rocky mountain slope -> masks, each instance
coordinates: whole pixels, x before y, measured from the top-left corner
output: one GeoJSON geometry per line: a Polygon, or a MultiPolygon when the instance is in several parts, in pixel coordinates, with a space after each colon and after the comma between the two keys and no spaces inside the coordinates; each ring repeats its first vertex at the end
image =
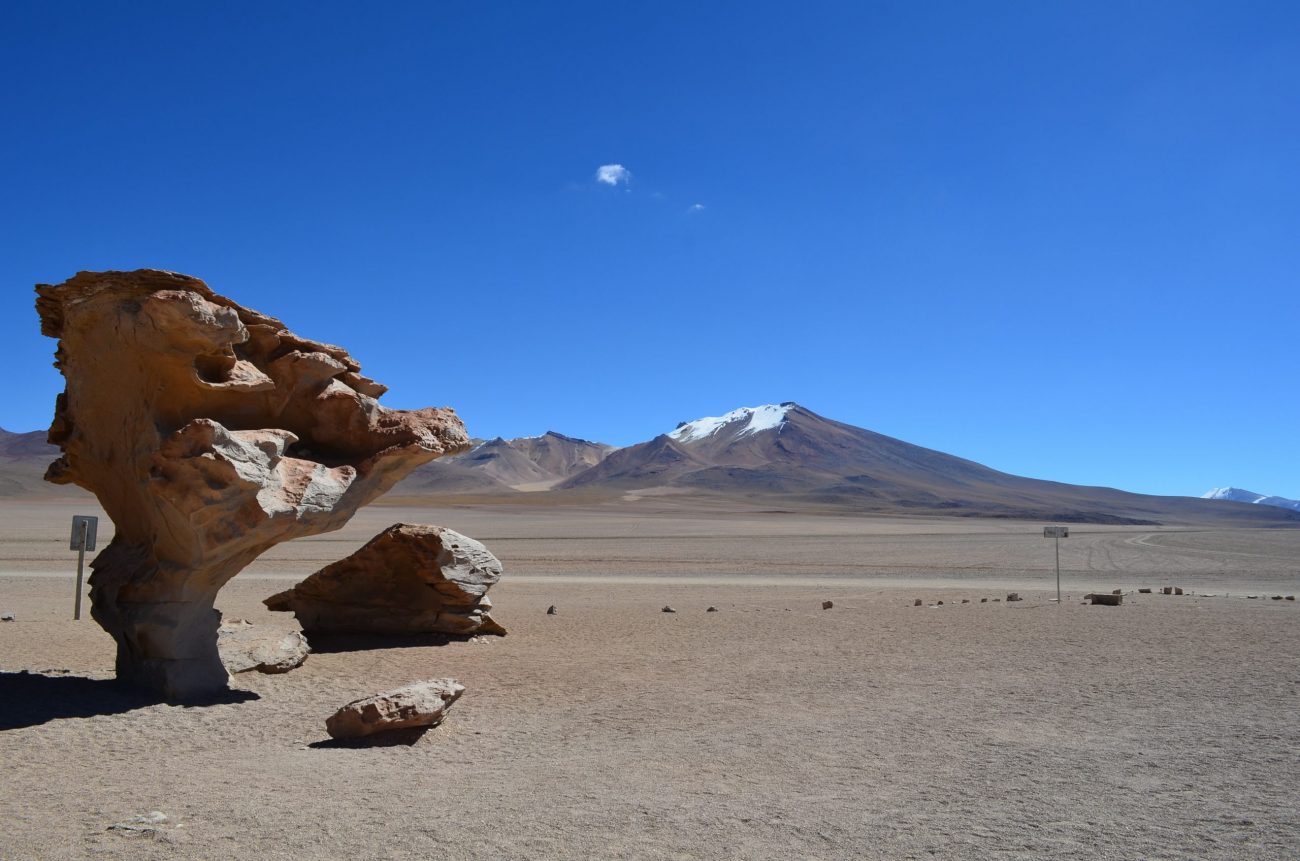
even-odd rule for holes
{"type": "Polygon", "coordinates": [[[499,437],[488,441],[478,441],[469,452],[434,461],[417,470],[394,489],[394,494],[407,495],[433,492],[448,493],[507,493],[522,490],[544,490],[600,462],[614,448],[610,446],[549,431],[539,436],[507,440],[499,437]]]}
{"type": "Polygon", "coordinates": [[[1300,522],[1294,513],[1186,497],[1160,497],[1129,493],[1111,488],[1079,486],[1009,475],[970,461],[826,418],[793,403],[739,409],[723,415],[695,420],[643,443],[614,451],[605,460],[557,485],[559,490],[604,488],[626,490],[665,487],[711,494],[779,499],[788,504],[816,505],[867,512],[903,512],[1108,523],[1225,522],[1264,525],[1300,522]]]}

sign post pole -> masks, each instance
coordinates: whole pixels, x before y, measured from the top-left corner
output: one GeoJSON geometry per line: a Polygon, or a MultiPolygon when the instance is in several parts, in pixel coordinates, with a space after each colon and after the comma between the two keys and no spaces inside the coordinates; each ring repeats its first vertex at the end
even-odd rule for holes
{"type": "Polygon", "coordinates": [[[86,551],[95,549],[98,517],[94,516],[78,516],[73,516],[70,549],[78,550],[78,560],[74,606],[74,620],[80,620],[83,588],[84,558],[86,551]]]}
{"type": "Polygon", "coordinates": [[[85,547],[85,541],[88,530],[88,525],[84,520],[80,525],[80,531],[78,553],[78,562],[74,611],[74,620],[80,620],[83,588],[83,578],[85,547]]]}
{"type": "Polygon", "coordinates": [[[1055,540],[1055,544],[1057,600],[1058,608],[1061,604],[1060,559],[1060,539],[1069,536],[1068,527],[1060,526],[1049,526],[1043,528],[1043,537],[1053,537],[1055,540]]]}

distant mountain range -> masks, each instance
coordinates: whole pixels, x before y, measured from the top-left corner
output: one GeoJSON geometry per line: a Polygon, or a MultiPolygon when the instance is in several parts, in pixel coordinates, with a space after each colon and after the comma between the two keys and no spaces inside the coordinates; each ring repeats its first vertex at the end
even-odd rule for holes
{"type": "Polygon", "coordinates": [[[1277,496],[1269,496],[1233,487],[1216,488],[1202,495],[1202,499],[1225,500],[1277,507],[1296,511],[1300,511],[1300,501],[1277,496]]]}
{"type": "MultiPolygon", "coordinates": [[[[1209,498],[1150,496],[1110,488],[1080,486],[1010,475],[979,464],[820,416],[794,402],[738,409],[720,416],[697,419],[635,445],[619,448],[551,432],[533,438],[477,440],[472,450],[423,465],[393,490],[392,496],[405,499],[434,497],[503,498],[543,502],[612,500],[648,492],[688,503],[692,498],[765,509],[1013,518],[1077,523],[1144,524],[1176,523],[1257,526],[1300,525],[1300,505],[1263,504],[1258,494],[1209,498]]],[[[0,431],[0,497],[41,492],[40,474],[58,452],[44,442],[44,433],[12,434],[0,431]]]]}

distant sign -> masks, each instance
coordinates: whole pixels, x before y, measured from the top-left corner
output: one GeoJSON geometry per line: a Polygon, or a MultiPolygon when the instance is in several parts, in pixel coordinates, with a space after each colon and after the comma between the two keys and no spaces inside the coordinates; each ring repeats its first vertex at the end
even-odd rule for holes
{"type": "Polygon", "coordinates": [[[1043,537],[1064,538],[1069,536],[1069,531],[1068,527],[1062,526],[1048,526],[1044,528],[1043,537]]]}
{"type": "Polygon", "coordinates": [[[97,516],[73,516],[70,548],[71,550],[92,551],[96,549],[97,516]]]}

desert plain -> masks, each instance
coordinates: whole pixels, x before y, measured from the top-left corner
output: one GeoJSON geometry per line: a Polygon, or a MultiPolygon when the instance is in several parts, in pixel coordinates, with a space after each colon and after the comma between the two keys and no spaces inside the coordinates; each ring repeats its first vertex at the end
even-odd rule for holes
{"type": "MultiPolygon", "coordinates": [[[[505,564],[506,576],[490,593],[508,637],[317,651],[286,675],[236,674],[231,696],[210,705],[174,706],[117,689],[112,679],[113,641],[92,620],[71,621],[75,554],[67,549],[70,515],[103,513],[89,500],[0,500],[0,610],[16,616],[0,629],[0,859],[161,858],[540,858],[789,859],[934,858],[1293,859],[1300,847],[1300,605],[1271,597],[1300,593],[1300,530],[1078,526],[1061,545],[1064,602],[1056,604],[1053,548],[1038,523],[981,519],[877,517],[718,508],[653,495],[591,505],[377,503],[341,531],[280,545],[235,578],[217,598],[224,616],[290,629],[292,618],[267,611],[260,600],[351,552],[392,522],[439,523],[484,541],[505,564]],[[418,679],[456,677],[469,689],[440,726],[394,743],[334,744],[323,722],[343,702],[418,679]],[[155,810],[167,816],[150,834],[109,828],[155,810]],[[1083,594],[1118,589],[1128,592],[1121,607],[1084,606],[1083,594]],[[1157,594],[1164,585],[1183,587],[1182,597],[1157,594]]],[[[101,519],[101,548],[112,526],[101,519]]]]}

